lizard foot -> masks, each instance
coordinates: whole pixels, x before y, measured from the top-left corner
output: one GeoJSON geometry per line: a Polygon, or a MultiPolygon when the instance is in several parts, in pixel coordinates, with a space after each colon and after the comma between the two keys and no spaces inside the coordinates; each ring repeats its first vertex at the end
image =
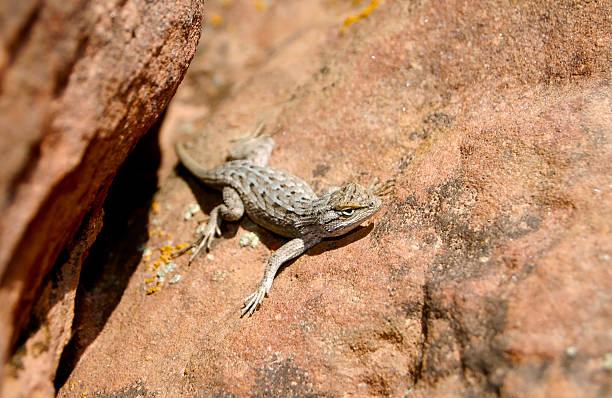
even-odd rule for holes
{"type": "Polygon", "coordinates": [[[260,285],[258,289],[253,293],[243,300],[244,307],[241,313],[241,317],[248,313],[249,318],[257,308],[262,302],[266,294],[267,294],[265,286],[260,285]]]}
{"type": "Polygon", "coordinates": [[[188,261],[188,265],[192,264],[191,263],[203,248],[206,247],[206,251],[210,251],[212,242],[216,234],[217,235],[222,235],[218,225],[216,221],[210,220],[209,221],[201,232],[199,229],[197,232],[198,235],[191,246],[193,247],[197,246],[195,250],[188,261]]]}
{"type": "Polygon", "coordinates": [[[374,178],[371,182],[369,189],[374,192],[378,196],[384,196],[391,192],[396,186],[394,178],[389,179],[381,183],[378,178],[374,178]]]}
{"type": "Polygon", "coordinates": [[[208,223],[204,227],[203,229],[201,225],[196,232],[196,236],[194,240],[185,247],[174,254],[173,257],[178,257],[190,250],[195,249],[189,259],[188,264],[189,266],[195,258],[204,247],[208,250],[210,250],[212,242],[216,234],[217,235],[221,235],[221,232],[217,223],[213,219],[213,222],[209,219],[208,223]]]}
{"type": "Polygon", "coordinates": [[[227,159],[230,160],[241,160],[243,159],[250,160],[257,165],[262,166],[266,166],[274,146],[274,140],[268,135],[263,135],[264,124],[262,121],[258,126],[254,132],[234,140],[232,140],[238,144],[229,152],[227,159]]]}

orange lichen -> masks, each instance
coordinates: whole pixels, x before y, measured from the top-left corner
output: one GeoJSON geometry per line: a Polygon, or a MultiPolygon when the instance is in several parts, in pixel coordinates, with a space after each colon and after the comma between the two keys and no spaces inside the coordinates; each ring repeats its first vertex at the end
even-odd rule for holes
{"type": "MultiPolygon", "coordinates": [[[[373,0],[368,7],[358,14],[357,15],[346,18],[339,32],[340,35],[344,34],[345,31],[350,25],[359,20],[367,17],[379,4],[379,0],[373,0]]],[[[358,5],[358,3],[353,2],[358,5]]]]}
{"type": "Polygon", "coordinates": [[[172,246],[167,245],[163,246],[159,249],[162,255],[171,255],[174,250],[174,247],[172,246]]]}
{"type": "Polygon", "coordinates": [[[147,295],[150,295],[160,290],[160,288],[162,284],[161,282],[158,282],[155,287],[147,289],[146,292],[147,295]]]}
{"type": "Polygon", "coordinates": [[[259,11],[261,11],[265,10],[266,6],[265,2],[260,0],[258,0],[253,2],[253,6],[259,11]]]}
{"type": "Polygon", "coordinates": [[[212,25],[213,27],[218,28],[222,26],[224,22],[224,21],[223,17],[219,14],[215,13],[212,13],[209,17],[209,21],[212,25]]]}
{"type": "MultiPolygon", "coordinates": [[[[169,245],[165,245],[158,248],[160,254],[158,259],[156,259],[153,263],[145,265],[145,271],[158,271],[159,267],[165,266],[171,263],[172,258],[175,256],[176,252],[182,249],[188,245],[187,243],[183,243],[173,246],[169,245]]],[[[163,278],[157,280],[158,281],[156,286],[146,290],[146,294],[149,295],[154,293],[158,291],[163,283],[163,278]]],[[[155,282],[156,278],[160,276],[160,274],[144,280],[144,284],[149,284],[155,282]]],[[[159,231],[151,231],[156,233],[159,231]]],[[[175,264],[171,267],[174,268],[175,264]]]]}
{"type": "Polygon", "coordinates": [[[156,236],[160,237],[164,237],[164,235],[169,235],[165,232],[160,230],[152,230],[148,232],[149,238],[155,237],[156,236]]]}

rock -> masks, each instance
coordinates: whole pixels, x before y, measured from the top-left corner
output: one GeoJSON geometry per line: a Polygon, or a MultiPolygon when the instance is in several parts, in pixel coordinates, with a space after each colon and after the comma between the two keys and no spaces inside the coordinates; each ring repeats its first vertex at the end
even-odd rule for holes
{"type": "Polygon", "coordinates": [[[9,366],[2,396],[50,394],[59,355],[71,333],[72,309],[81,263],[101,226],[102,204],[115,174],[137,142],[161,114],[178,86],[192,58],[200,35],[202,13],[200,1],[188,0],[170,3],[127,0],[118,4],[81,1],[69,2],[48,0],[44,1],[7,1],[0,8],[0,146],[3,162],[0,178],[0,301],[0,357],[5,361],[9,349],[15,345],[22,329],[29,323],[31,327],[19,342],[16,355],[20,366],[9,366]],[[33,302],[41,304],[30,319],[33,302]],[[45,277],[54,279],[51,287],[42,281],[45,277]],[[54,276],[48,274],[55,265],[54,276]]]}
{"type": "Polygon", "coordinates": [[[445,396],[606,396],[611,391],[610,358],[612,351],[612,278],[610,274],[612,212],[610,46],[607,10],[594,2],[384,2],[365,13],[367,2],[270,2],[207,2],[207,14],[216,27],[205,34],[191,68],[168,111],[160,136],[163,157],[160,186],[148,215],[157,223],[134,222],[99,266],[99,276],[80,285],[69,360],[60,360],[59,396],[342,396],[440,397],[445,396]],[[189,241],[200,220],[183,220],[185,207],[196,199],[206,215],[221,199],[186,175],[174,173],[173,141],[189,141],[205,166],[218,164],[234,139],[264,120],[277,143],[270,163],[310,181],[317,192],[327,185],[395,177],[397,186],[372,222],[345,237],[322,243],[284,268],[277,277],[269,297],[251,318],[239,318],[241,301],[260,281],[266,259],[283,241],[249,222],[225,223],[210,255],[201,255],[188,267],[188,255],[174,260],[180,284],[155,283],[170,238],[177,244],[189,241]],[[153,256],[142,258],[128,250],[130,239],[147,227],[153,256]],[[247,250],[240,247],[241,228],[257,234],[263,243],[247,250]],[[366,15],[347,25],[347,16],[366,15]],[[111,306],[106,296],[118,297],[111,306]]]}

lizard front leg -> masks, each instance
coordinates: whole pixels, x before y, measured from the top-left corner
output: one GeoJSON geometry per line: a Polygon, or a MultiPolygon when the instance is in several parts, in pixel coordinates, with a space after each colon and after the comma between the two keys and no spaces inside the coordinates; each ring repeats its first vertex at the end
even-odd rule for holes
{"type": "Polygon", "coordinates": [[[248,313],[249,318],[251,316],[269,292],[276,274],[281,265],[287,261],[297,257],[319,242],[319,238],[308,236],[294,239],[286,243],[273,253],[270,257],[266,266],[263,278],[259,285],[258,289],[253,293],[243,300],[244,307],[241,313],[241,317],[248,313]]]}

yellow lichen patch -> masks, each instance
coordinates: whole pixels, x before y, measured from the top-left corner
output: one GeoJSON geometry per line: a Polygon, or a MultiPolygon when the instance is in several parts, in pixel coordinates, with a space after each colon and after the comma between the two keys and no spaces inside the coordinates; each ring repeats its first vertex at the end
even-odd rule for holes
{"type": "MultiPolygon", "coordinates": [[[[345,31],[350,25],[359,20],[367,17],[379,4],[379,0],[373,0],[367,8],[357,15],[346,18],[339,32],[340,35],[344,34],[345,31]]],[[[356,4],[358,3],[353,2],[356,4]]]]}
{"type": "Polygon", "coordinates": [[[164,256],[170,256],[174,250],[174,247],[172,246],[166,245],[164,246],[163,246],[159,249],[163,257],[164,256]]]}
{"type": "Polygon", "coordinates": [[[191,370],[187,368],[184,368],[183,374],[185,375],[183,376],[187,376],[190,372],[195,372],[197,368],[196,367],[195,365],[194,365],[191,370]]]}
{"type": "Polygon", "coordinates": [[[168,235],[166,232],[158,230],[152,230],[148,232],[149,238],[152,238],[156,236],[160,237],[164,237],[164,235],[168,235]]]}
{"type": "MultiPolygon", "coordinates": [[[[153,271],[158,273],[150,278],[144,280],[145,284],[153,283],[157,280],[156,286],[145,290],[148,295],[153,294],[159,290],[164,281],[164,275],[167,273],[172,271],[177,265],[171,262],[172,258],[176,256],[176,252],[188,246],[187,242],[182,244],[172,245],[165,245],[158,248],[159,256],[154,262],[145,266],[145,271],[153,271]],[[160,267],[165,267],[159,272],[160,267]]],[[[170,284],[177,283],[180,279],[180,274],[173,277],[169,282],[170,284]]]]}
{"type": "Polygon", "coordinates": [[[162,284],[161,282],[158,282],[155,287],[147,289],[146,292],[147,295],[150,295],[160,290],[160,288],[162,284]]]}
{"type": "Polygon", "coordinates": [[[215,13],[211,13],[211,14],[209,17],[209,21],[213,27],[218,28],[222,26],[224,21],[223,17],[219,14],[215,13]]]}
{"type": "Polygon", "coordinates": [[[259,11],[261,11],[265,10],[266,6],[265,2],[260,0],[257,0],[253,2],[253,6],[259,11]]]}
{"type": "Polygon", "coordinates": [[[153,212],[156,213],[159,211],[159,202],[153,202],[151,207],[153,212]]]}

